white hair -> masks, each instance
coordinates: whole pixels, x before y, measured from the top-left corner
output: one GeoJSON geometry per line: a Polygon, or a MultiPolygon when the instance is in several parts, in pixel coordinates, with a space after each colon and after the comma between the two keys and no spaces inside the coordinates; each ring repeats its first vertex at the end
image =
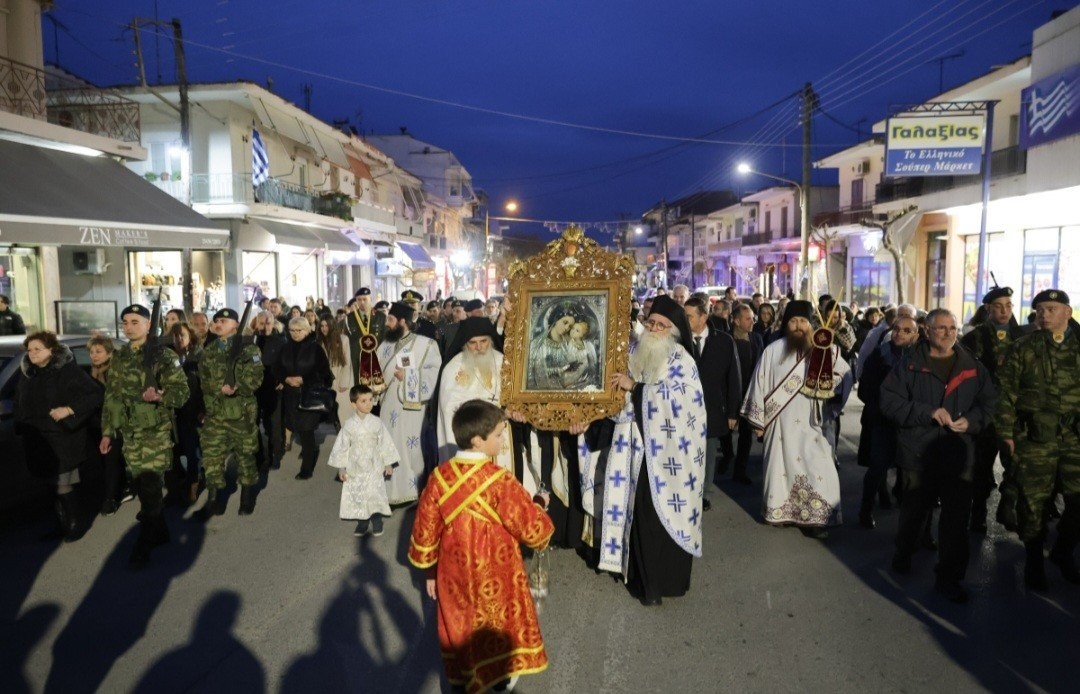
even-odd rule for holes
{"type": "Polygon", "coordinates": [[[898,306],[896,310],[896,316],[906,315],[913,318],[917,317],[918,309],[913,305],[909,303],[903,303],[898,306]]]}

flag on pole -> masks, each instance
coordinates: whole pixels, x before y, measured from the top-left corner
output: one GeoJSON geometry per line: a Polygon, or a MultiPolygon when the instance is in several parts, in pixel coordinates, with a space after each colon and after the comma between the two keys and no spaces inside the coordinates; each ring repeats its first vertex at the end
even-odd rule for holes
{"type": "Polygon", "coordinates": [[[267,150],[258,131],[253,128],[252,135],[252,169],[253,185],[257,186],[269,179],[269,162],[267,150]]]}

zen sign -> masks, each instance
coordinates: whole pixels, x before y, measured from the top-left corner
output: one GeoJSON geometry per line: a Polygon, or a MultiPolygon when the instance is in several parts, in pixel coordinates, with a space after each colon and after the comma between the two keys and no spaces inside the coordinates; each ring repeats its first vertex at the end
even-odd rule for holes
{"type": "Polygon", "coordinates": [[[985,139],[985,115],[936,115],[932,116],[902,116],[889,119],[887,127],[885,175],[893,177],[949,176],[966,176],[979,174],[985,139]]]}

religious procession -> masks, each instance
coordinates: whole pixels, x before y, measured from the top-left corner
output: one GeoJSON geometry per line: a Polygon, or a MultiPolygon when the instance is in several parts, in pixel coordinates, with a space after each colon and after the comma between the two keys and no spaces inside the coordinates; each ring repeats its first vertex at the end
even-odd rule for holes
{"type": "Polygon", "coordinates": [[[548,588],[542,556],[550,546],[573,549],[587,568],[617,577],[630,598],[654,607],[691,590],[693,561],[703,555],[702,519],[723,482],[753,486],[747,464],[758,445],[762,454],[760,524],[797,530],[815,541],[876,528],[875,514],[900,508],[890,572],[901,577],[937,552],[934,589],[955,604],[968,602],[969,537],[996,521],[1024,542],[1026,588],[1050,594],[1080,583],[1075,554],[1080,532],[1080,332],[1067,293],[1052,288],[1035,295],[1028,325],[1017,323],[1009,286],[990,289],[976,318],[963,327],[949,310],[843,305],[830,296],[769,302],[760,294],[740,299],[732,286],[719,299],[681,285],[637,300],[631,295],[630,264],[571,227],[542,253],[511,268],[509,292],[502,300],[426,301],[415,290],[373,305],[368,287],[335,312],[323,304],[309,316],[274,299],[190,317],[134,303],[120,313],[126,344],[92,337],[89,375],[49,331],[27,335],[15,415],[32,460],[55,487],[58,530],[69,543],[82,538],[93,515],[111,516],[126,499],[139,498],[138,535],[128,563],[141,571],[171,543],[163,509],[169,502],[193,508],[189,522],[207,524],[227,512],[226,479],[232,461],[239,489],[238,515],[258,517],[258,491],[280,476],[286,452],[298,447],[297,484],[314,477],[322,443],[333,439],[326,461],[341,486],[338,517],[374,542],[393,513],[415,510],[406,556],[424,575],[424,592],[437,604],[439,645],[448,682],[457,691],[502,691],[549,666],[536,610],[548,588]],[[857,462],[866,468],[857,522],[843,527],[837,449],[845,409],[853,393],[863,403],[857,462]],[[79,468],[96,455],[107,475],[103,506],[89,509],[80,497],[79,468]],[[1047,576],[1047,558],[1065,583],[1047,576]]]}

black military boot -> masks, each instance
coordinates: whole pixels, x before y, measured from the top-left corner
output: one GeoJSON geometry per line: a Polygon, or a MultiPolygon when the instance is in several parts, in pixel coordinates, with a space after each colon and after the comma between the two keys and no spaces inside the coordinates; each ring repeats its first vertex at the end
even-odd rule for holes
{"type": "Polygon", "coordinates": [[[75,491],[71,491],[57,496],[56,505],[57,514],[60,525],[60,531],[64,542],[72,542],[81,538],[84,533],[80,517],[75,491]]]}
{"type": "Polygon", "coordinates": [[[241,495],[238,515],[244,516],[252,514],[255,506],[255,499],[256,495],[254,485],[241,485],[241,495]]]}
{"type": "Polygon", "coordinates": [[[140,529],[129,562],[130,567],[134,570],[140,570],[148,564],[151,552],[156,547],[169,542],[169,536],[163,515],[163,491],[160,479],[155,473],[143,473],[138,479],[138,494],[141,506],[140,517],[140,529]]]}
{"type": "Polygon", "coordinates": [[[1071,583],[1080,584],[1080,572],[1074,559],[1074,551],[1080,540],[1080,495],[1067,495],[1065,499],[1065,511],[1061,520],[1058,524],[1058,538],[1049,555],[1051,562],[1058,566],[1064,578],[1071,583]]]}
{"type": "Polygon", "coordinates": [[[204,522],[208,521],[213,517],[225,514],[225,501],[221,495],[221,490],[217,488],[208,486],[206,489],[206,500],[203,506],[197,514],[198,519],[204,522]]]}
{"type": "Polygon", "coordinates": [[[1043,550],[1044,550],[1042,538],[1025,542],[1026,557],[1025,566],[1025,586],[1031,590],[1046,591],[1049,587],[1045,569],[1043,550]]]}

